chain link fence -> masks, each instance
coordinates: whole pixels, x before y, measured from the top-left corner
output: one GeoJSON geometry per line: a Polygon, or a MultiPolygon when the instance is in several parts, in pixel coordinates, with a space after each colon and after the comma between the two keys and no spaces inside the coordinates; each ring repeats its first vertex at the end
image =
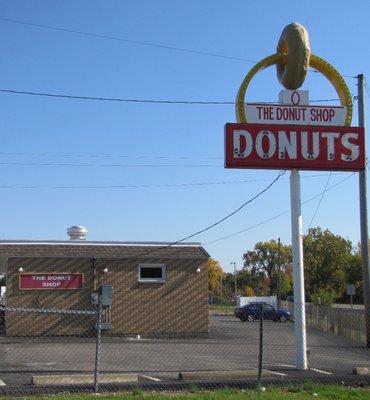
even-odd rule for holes
{"type": "MultiPolygon", "coordinates": [[[[228,305],[227,311],[216,307],[210,307],[208,336],[190,335],[167,335],[163,333],[114,335],[106,321],[110,308],[100,305],[84,310],[25,308],[0,307],[0,393],[14,394],[70,392],[77,391],[117,391],[135,387],[161,390],[165,389],[176,390],[195,387],[217,388],[226,386],[241,387],[261,385],[301,383],[307,381],[346,383],[370,383],[366,368],[370,368],[370,350],[364,347],[362,336],[353,333],[362,327],[353,321],[352,333],[348,334],[349,320],[339,316],[340,311],[318,310],[312,306],[306,307],[308,369],[303,371],[296,368],[294,303],[276,308],[258,304],[239,309],[228,305]],[[33,317],[25,319],[24,314],[33,317]]],[[[144,303],[135,318],[142,318],[147,323],[160,316],[147,313],[144,303]]],[[[173,315],[162,318],[183,318],[173,308],[173,315]]],[[[162,323],[167,326],[172,320],[167,320],[162,323]]],[[[364,315],[358,313],[359,321],[364,315]]]]}
{"type": "MultiPolygon", "coordinates": [[[[316,305],[308,303],[306,305],[306,313],[307,325],[314,327],[322,331],[332,333],[349,339],[353,341],[361,343],[365,345],[366,341],[365,324],[365,314],[364,307],[358,308],[354,308],[344,304],[342,307],[333,305],[334,306],[316,305]]],[[[294,303],[287,302],[283,302],[282,306],[288,309],[294,315],[294,303]]]]}

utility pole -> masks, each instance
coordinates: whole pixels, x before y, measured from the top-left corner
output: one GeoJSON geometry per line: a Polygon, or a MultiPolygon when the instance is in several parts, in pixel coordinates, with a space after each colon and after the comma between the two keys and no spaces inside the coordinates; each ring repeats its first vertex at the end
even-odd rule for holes
{"type": "Polygon", "coordinates": [[[278,253],[277,272],[277,297],[279,303],[281,300],[281,241],[279,236],[278,241],[278,253]]]}
{"type": "Polygon", "coordinates": [[[237,303],[237,283],[236,268],[236,262],[231,262],[231,263],[234,267],[234,280],[235,300],[237,303]]]}
{"type": "MultiPolygon", "coordinates": [[[[364,295],[365,317],[366,346],[370,348],[370,277],[369,256],[368,239],[369,241],[368,228],[367,192],[367,165],[365,169],[359,172],[359,189],[360,211],[361,241],[362,264],[364,295]]],[[[357,77],[358,89],[358,94],[357,98],[358,102],[358,124],[361,128],[365,126],[364,99],[364,75],[360,73],[357,77]]],[[[364,146],[364,152],[366,152],[366,145],[364,146]]],[[[365,160],[366,158],[366,153],[365,154],[365,160]]],[[[364,139],[366,139],[366,134],[364,139]]]]}
{"type": "Polygon", "coordinates": [[[223,294],[223,289],[222,287],[223,281],[222,277],[223,279],[223,272],[221,268],[220,279],[220,300],[222,304],[223,294]]]}

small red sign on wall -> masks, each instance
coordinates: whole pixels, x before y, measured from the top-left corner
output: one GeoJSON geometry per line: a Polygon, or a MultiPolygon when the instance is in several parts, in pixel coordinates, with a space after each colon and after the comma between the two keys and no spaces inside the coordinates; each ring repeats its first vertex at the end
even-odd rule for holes
{"type": "Polygon", "coordinates": [[[322,170],[337,170],[356,171],[365,169],[364,134],[364,128],[356,127],[337,126],[287,125],[228,123],[225,127],[225,168],[232,168],[299,169],[322,170]]]}
{"type": "Polygon", "coordinates": [[[20,273],[19,276],[19,289],[24,290],[57,290],[64,289],[62,290],[75,289],[83,289],[84,277],[83,273],[44,273],[46,274],[38,273],[34,274],[28,273],[20,273]]]}

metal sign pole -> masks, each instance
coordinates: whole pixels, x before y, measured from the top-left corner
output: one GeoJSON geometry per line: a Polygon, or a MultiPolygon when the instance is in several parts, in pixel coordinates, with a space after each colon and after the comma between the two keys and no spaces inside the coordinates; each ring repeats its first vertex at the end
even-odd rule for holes
{"type": "Polygon", "coordinates": [[[296,368],[303,370],[308,369],[307,358],[306,330],[305,311],[304,271],[303,264],[303,251],[302,228],[301,202],[300,189],[300,177],[298,169],[292,169],[290,179],[291,213],[292,247],[293,279],[294,301],[295,335],[296,359],[296,368]]]}
{"type": "MultiPolygon", "coordinates": [[[[367,198],[367,175],[366,164],[364,170],[359,172],[359,189],[360,211],[361,241],[362,264],[364,296],[365,314],[366,347],[370,347],[370,278],[369,255],[369,251],[368,242],[369,238],[368,231],[368,221],[367,198]]],[[[357,75],[358,87],[358,124],[361,128],[365,126],[364,101],[364,74],[357,75]]],[[[365,145],[364,147],[364,153],[366,150],[365,145]]]]}

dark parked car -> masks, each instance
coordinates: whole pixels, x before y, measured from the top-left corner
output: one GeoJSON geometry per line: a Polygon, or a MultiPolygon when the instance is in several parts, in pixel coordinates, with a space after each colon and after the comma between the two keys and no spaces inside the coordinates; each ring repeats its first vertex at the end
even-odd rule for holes
{"type": "MultiPolygon", "coordinates": [[[[261,309],[261,305],[258,303],[252,303],[239,307],[235,308],[235,317],[239,318],[242,321],[253,321],[260,318],[261,309]]],[[[278,309],[272,306],[267,304],[263,304],[263,318],[272,320],[277,322],[278,321],[285,322],[291,320],[291,315],[289,311],[281,309],[278,309]]]]}

